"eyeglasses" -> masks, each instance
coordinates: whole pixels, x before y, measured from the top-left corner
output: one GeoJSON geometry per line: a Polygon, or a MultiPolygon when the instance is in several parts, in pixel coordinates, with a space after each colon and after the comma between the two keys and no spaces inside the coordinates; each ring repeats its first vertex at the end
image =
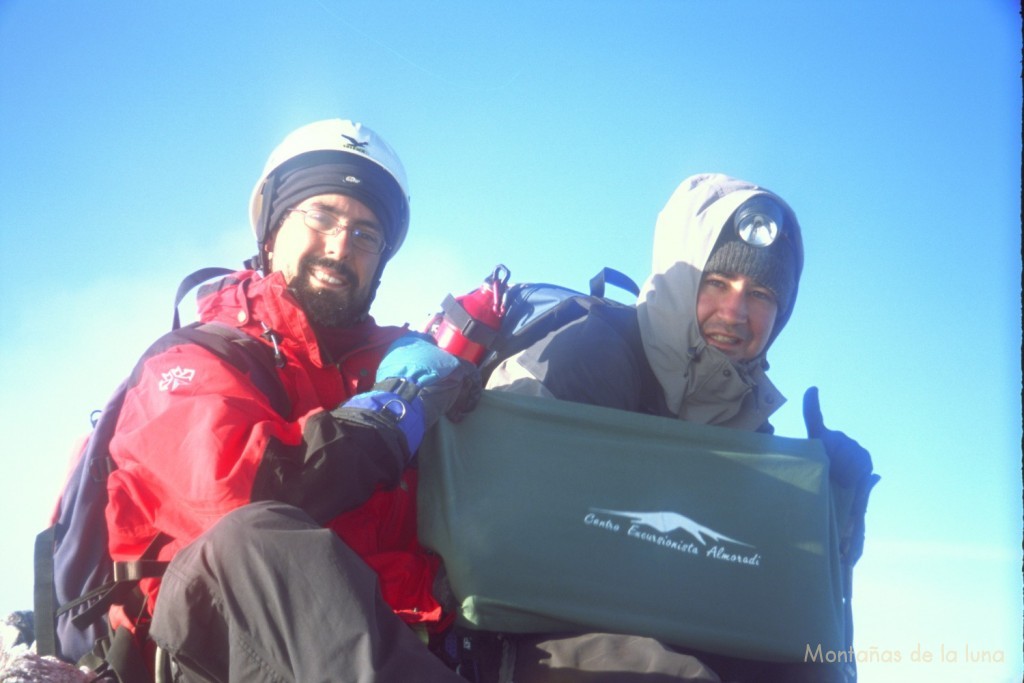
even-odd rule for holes
{"type": "Polygon", "coordinates": [[[339,218],[327,212],[316,209],[290,209],[289,212],[303,214],[303,221],[306,227],[318,233],[330,236],[335,236],[345,232],[349,243],[355,248],[373,254],[381,254],[385,249],[387,245],[385,238],[381,233],[371,228],[356,226],[342,226],[339,218]]]}

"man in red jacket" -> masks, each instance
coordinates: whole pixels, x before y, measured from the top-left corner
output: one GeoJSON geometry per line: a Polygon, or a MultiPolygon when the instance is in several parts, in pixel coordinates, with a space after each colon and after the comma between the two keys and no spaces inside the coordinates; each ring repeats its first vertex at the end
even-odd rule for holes
{"type": "Polygon", "coordinates": [[[110,475],[107,517],[113,559],[136,561],[154,541],[162,544],[158,559],[171,561],[165,577],[141,582],[146,600],[141,615],[114,607],[112,626],[126,626],[157,643],[185,681],[461,681],[428,651],[421,638],[444,627],[442,608],[432,591],[438,560],[420,547],[416,535],[416,469],[409,466],[424,431],[445,413],[455,420],[474,405],[480,390],[475,368],[441,351],[427,339],[404,328],[378,326],[368,312],[386,264],[405,239],[410,213],[404,170],[391,148],[369,128],[349,121],[329,119],[296,130],[273,152],[253,192],[250,212],[259,250],[251,266],[199,291],[199,320],[233,327],[261,342],[268,361],[272,358],[289,407],[282,412],[248,375],[199,345],[180,344],[149,356],[134,374],[110,449],[118,468],[110,475]]]}

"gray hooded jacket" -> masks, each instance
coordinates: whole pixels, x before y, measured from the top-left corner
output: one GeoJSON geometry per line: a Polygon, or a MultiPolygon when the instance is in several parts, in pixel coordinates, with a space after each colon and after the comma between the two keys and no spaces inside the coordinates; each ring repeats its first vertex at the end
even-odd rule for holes
{"type": "Polygon", "coordinates": [[[767,378],[765,354],[786,323],[793,309],[797,288],[795,284],[789,301],[782,303],[767,345],[758,358],[739,364],[733,363],[720,351],[708,345],[701,334],[697,318],[697,297],[705,266],[723,229],[731,227],[733,214],[744,202],[758,195],[768,195],[783,208],[786,238],[791,240],[796,258],[795,280],[798,284],[803,261],[803,249],[799,225],[795,214],[781,198],[758,186],[720,174],[705,174],[689,177],[679,186],[659,216],[655,229],[652,272],[642,290],[636,307],[644,353],[664,392],[666,403],[671,412],[683,420],[743,429],[758,429],[785,400],[767,378]]]}
{"type": "Polygon", "coordinates": [[[661,212],[656,225],[652,271],[638,298],[635,315],[624,321],[621,312],[595,306],[587,316],[553,332],[532,347],[502,362],[490,376],[487,387],[677,417],[689,421],[748,430],[765,429],[769,417],[785,400],[767,378],[765,354],[791,315],[797,289],[795,283],[789,301],[781,306],[767,345],[759,357],[738,365],[703,340],[697,320],[697,298],[704,267],[718,238],[738,207],[753,196],[768,195],[784,209],[784,226],[796,257],[796,283],[802,268],[803,252],[799,226],[795,214],[780,197],[755,185],[720,174],[703,174],[684,179],[661,212]]]}

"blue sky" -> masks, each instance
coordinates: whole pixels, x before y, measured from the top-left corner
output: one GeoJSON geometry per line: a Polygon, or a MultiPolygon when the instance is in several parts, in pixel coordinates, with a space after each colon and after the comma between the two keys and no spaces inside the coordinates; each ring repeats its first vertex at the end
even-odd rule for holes
{"type": "Polygon", "coordinates": [[[247,3],[0,0],[0,227],[6,247],[0,278],[0,409],[8,442],[0,452],[0,517],[6,524],[0,612],[31,606],[31,537],[47,522],[73,443],[145,346],[170,325],[172,296],[180,277],[205,264],[236,266],[253,251],[245,206],[269,150],[293,127],[335,115],[360,120],[382,133],[398,151],[411,178],[411,236],[386,273],[374,314],[383,322],[420,325],[446,295],[471,290],[498,262],[508,265],[515,281],[552,281],[582,287],[598,268],[611,265],[642,281],[648,272],[655,217],[678,183],[695,172],[720,171],[760,183],[788,199],[804,225],[807,262],[793,319],[770,353],[773,379],[790,400],[774,421],[780,435],[803,436],[800,397],[807,386],[819,385],[826,425],[845,430],[870,449],[883,480],[872,497],[866,551],[856,577],[857,647],[900,654],[901,661],[863,664],[863,681],[1021,680],[1020,15],[1010,0],[874,0],[843,4],[795,0],[612,0],[488,3],[310,0],[247,3]],[[932,663],[911,661],[917,648],[934,653],[932,663]],[[972,662],[986,653],[1004,663],[972,662]]]}

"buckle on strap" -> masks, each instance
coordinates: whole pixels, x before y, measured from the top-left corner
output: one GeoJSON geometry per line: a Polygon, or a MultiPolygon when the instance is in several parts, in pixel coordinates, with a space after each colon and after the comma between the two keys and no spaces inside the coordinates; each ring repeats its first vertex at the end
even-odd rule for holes
{"type": "Polygon", "coordinates": [[[494,329],[472,317],[461,304],[454,297],[449,294],[442,303],[442,311],[450,322],[469,340],[491,350],[500,331],[494,329]]]}
{"type": "Polygon", "coordinates": [[[420,387],[409,379],[392,377],[377,382],[372,388],[373,390],[380,391],[397,395],[401,399],[408,403],[412,402],[420,392],[420,387]]]}
{"type": "Polygon", "coordinates": [[[135,581],[145,578],[155,578],[161,576],[164,572],[169,562],[153,560],[145,560],[141,559],[133,561],[115,561],[113,564],[113,578],[115,583],[119,583],[129,581],[135,581]]]}

